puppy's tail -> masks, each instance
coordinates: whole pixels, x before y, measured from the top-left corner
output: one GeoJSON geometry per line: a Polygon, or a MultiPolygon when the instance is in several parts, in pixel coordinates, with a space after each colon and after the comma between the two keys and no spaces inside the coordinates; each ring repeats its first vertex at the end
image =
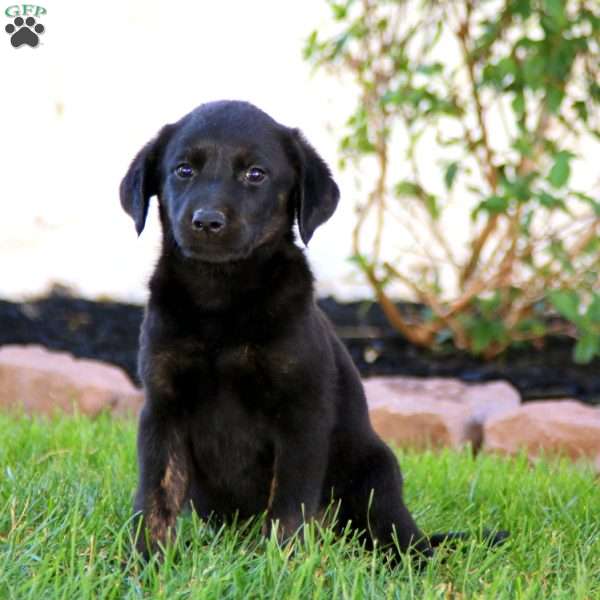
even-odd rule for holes
{"type": "MultiPolygon", "coordinates": [[[[466,532],[447,532],[445,533],[439,533],[429,536],[429,542],[431,547],[434,548],[445,542],[450,544],[471,538],[473,534],[466,532]]],[[[503,544],[509,536],[509,532],[504,530],[496,531],[486,529],[483,531],[482,538],[487,545],[491,547],[503,544]]]]}

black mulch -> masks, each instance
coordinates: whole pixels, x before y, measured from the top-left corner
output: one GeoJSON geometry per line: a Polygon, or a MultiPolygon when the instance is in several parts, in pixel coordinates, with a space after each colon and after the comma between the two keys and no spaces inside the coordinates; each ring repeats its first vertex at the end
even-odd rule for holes
{"type": "MultiPolygon", "coordinates": [[[[330,297],[318,302],[332,320],[363,376],[378,375],[449,376],[472,382],[506,379],[518,388],[524,399],[574,397],[589,403],[600,404],[600,359],[583,366],[572,362],[573,341],[565,338],[551,338],[541,350],[528,347],[510,351],[494,361],[486,362],[450,349],[437,353],[428,352],[409,343],[390,328],[378,306],[370,303],[339,303],[330,297]]],[[[136,383],[136,360],[138,334],[143,312],[142,306],[107,301],[99,302],[76,298],[62,292],[56,292],[46,297],[23,303],[0,301],[0,344],[40,344],[52,349],[68,351],[75,356],[102,360],[121,366],[136,383]]],[[[415,309],[409,305],[401,305],[403,310],[415,309]]]]}

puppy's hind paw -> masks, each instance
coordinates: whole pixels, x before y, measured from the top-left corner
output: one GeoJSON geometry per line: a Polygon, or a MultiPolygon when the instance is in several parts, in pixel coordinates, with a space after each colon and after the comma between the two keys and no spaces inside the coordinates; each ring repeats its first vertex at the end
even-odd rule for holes
{"type": "MultiPolygon", "coordinates": [[[[463,532],[450,532],[434,534],[429,537],[429,541],[432,547],[436,547],[443,543],[448,543],[453,546],[456,542],[470,539],[475,536],[469,532],[463,532]]],[[[510,535],[508,531],[504,530],[497,531],[489,529],[484,529],[482,533],[482,539],[485,543],[487,545],[491,547],[503,544],[510,535]]]]}
{"type": "Polygon", "coordinates": [[[502,530],[496,531],[488,529],[485,529],[482,536],[485,543],[490,547],[497,546],[504,544],[509,537],[510,536],[510,532],[506,530],[502,530]]]}

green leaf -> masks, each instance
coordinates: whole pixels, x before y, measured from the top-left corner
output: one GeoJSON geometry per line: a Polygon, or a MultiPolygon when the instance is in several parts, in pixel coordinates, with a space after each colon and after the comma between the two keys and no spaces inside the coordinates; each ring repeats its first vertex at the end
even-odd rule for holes
{"type": "Polygon", "coordinates": [[[501,302],[501,296],[499,291],[495,291],[490,297],[484,298],[477,298],[476,303],[477,307],[481,310],[481,312],[486,318],[491,319],[500,306],[501,302]]]}
{"type": "Polygon", "coordinates": [[[303,51],[303,55],[304,59],[309,60],[316,54],[318,47],[318,32],[315,30],[313,30],[307,39],[303,51]]]}
{"type": "Polygon", "coordinates": [[[384,32],[387,28],[389,24],[389,22],[388,18],[384,17],[377,21],[376,28],[379,32],[384,32]]]}
{"type": "Polygon", "coordinates": [[[540,338],[546,335],[547,331],[547,327],[544,321],[540,319],[534,318],[530,318],[519,321],[517,325],[517,330],[521,332],[529,334],[540,338]]]}
{"type": "Polygon", "coordinates": [[[440,210],[438,205],[436,196],[429,193],[416,183],[405,180],[397,183],[394,189],[397,196],[400,197],[413,197],[419,199],[424,205],[433,220],[437,220],[440,215],[440,210]]]}
{"type": "Polygon", "coordinates": [[[573,290],[554,290],[549,293],[550,301],[558,313],[565,318],[574,323],[580,322],[579,305],[580,301],[577,292],[573,290]]]}
{"type": "Polygon", "coordinates": [[[425,194],[423,198],[424,203],[426,208],[433,220],[437,220],[440,215],[440,210],[437,202],[437,198],[432,194],[425,194]]]}
{"type": "Polygon", "coordinates": [[[600,355],[600,335],[590,332],[585,332],[578,340],[574,349],[574,362],[581,364],[589,363],[596,355],[600,355]]]}
{"type": "Polygon", "coordinates": [[[562,102],[565,96],[564,90],[556,87],[551,87],[547,89],[546,98],[546,102],[551,113],[556,114],[559,110],[562,102]]]}
{"type": "Polygon", "coordinates": [[[600,255],[600,236],[596,236],[589,241],[582,249],[582,253],[600,255]]]}
{"type": "Polygon", "coordinates": [[[369,267],[369,263],[367,259],[364,255],[360,254],[354,254],[348,258],[348,261],[355,264],[360,268],[366,271],[369,267]]]}
{"type": "Polygon", "coordinates": [[[402,197],[411,197],[418,196],[422,193],[422,189],[416,184],[412,182],[408,181],[400,181],[395,187],[395,192],[397,196],[402,197]]]}
{"type": "Polygon", "coordinates": [[[495,214],[504,213],[508,209],[509,203],[508,199],[504,196],[492,195],[479,204],[475,212],[485,211],[491,214],[495,214]]]}
{"type": "Polygon", "coordinates": [[[347,15],[347,6],[341,4],[334,3],[330,4],[333,15],[334,20],[343,20],[347,15]]]}
{"type": "Polygon", "coordinates": [[[502,58],[497,64],[496,67],[501,77],[505,77],[508,75],[515,75],[517,71],[517,64],[511,56],[502,58]]]}
{"type": "Polygon", "coordinates": [[[600,201],[595,199],[588,195],[580,192],[572,192],[574,196],[586,203],[590,205],[594,211],[594,214],[600,218],[600,201]]]}
{"type": "Polygon", "coordinates": [[[587,320],[595,324],[600,324],[600,294],[595,293],[591,302],[585,314],[587,320]]]}
{"type": "Polygon", "coordinates": [[[524,215],[521,221],[520,226],[521,231],[525,236],[529,237],[531,225],[534,217],[534,210],[527,210],[524,215]]]}
{"type": "Polygon", "coordinates": [[[452,187],[456,176],[458,172],[458,162],[451,162],[447,167],[445,172],[444,179],[445,184],[447,189],[450,190],[452,187]]]}
{"type": "Polygon", "coordinates": [[[516,151],[525,156],[531,157],[533,154],[533,146],[530,140],[523,136],[519,136],[513,141],[512,146],[516,151]]]}
{"type": "Polygon", "coordinates": [[[495,341],[503,341],[506,335],[506,331],[503,323],[497,320],[493,321],[480,318],[475,318],[469,329],[469,333],[471,337],[471,348],[474,353],[478,354],[482,352],[495,341]]]}
{"type": "Polygon", "coordinates": [[[417,66],[416,71],[424,75],[431,75],[443,72],[443,64],[439,62],[433,62],[435,63],[423,64],[417,66]]]}
{"type": "Polygon", "coordinates": [[[531,0],[512,0],[510,5],[510,9],[513,13],[522,17],[526,19],[530,16],[532,11],[531,6],[531,0]]]}
{"type": "Polygon", "coordinates": [[[585,102],[586,101],[573,101],[572,108],[577,112],[578,118],[587,124],[589,118],[589,114],[587,106],[585,102]]]}
{"type": "Polygon", "coordinates": [[[519,118],[523,116],[525,109],[525,98],[523,92],[517,92],[511,104],[512,108],[515,113],[519,118]]]}
{"type": "Polygon", "coordinates": [[[508,198],[514,199],[521,203],[526,202],[531,198],[531,183],[537,178],[537,172],[533,171],[524,176],[516,175],[509,177],[504,173],[502,173],[500,182],[504,192],[504,196],[508,198]]]}
{"type": "Polygon", "coordinates": [[[565,4],[566,4],[565,0],[544,0],[545,9],[551,18],[561,25],[563,25],[566,21],[565,4]]]}
{"type": "Polygon", "coordinates": [[[523,62],[522,71],[522,75],[526,86],[532,89],[539,89],[543,84],[545,78],[546,62],[544,55],[540,53],[541,49],[538,49],[539,42],[532,42],[535,46],[529,57],[523,62]]]}
{"type": "Polygon", "coordinates": [[[568,213],[569,213],[567,206],[563,199],[559,198],[548,193],[544,191],[537,193],[537,197],[541,205],[549,209],[560,209],[568,213]]]}
{"type": "Polygon", "coordinates": [[[566,184],[570,176],[570,161],[573,156],[569,151],[559,151],[554,158],[554,163],[548,175],[548,180],[553,187],[560,188],[566,184]]]}

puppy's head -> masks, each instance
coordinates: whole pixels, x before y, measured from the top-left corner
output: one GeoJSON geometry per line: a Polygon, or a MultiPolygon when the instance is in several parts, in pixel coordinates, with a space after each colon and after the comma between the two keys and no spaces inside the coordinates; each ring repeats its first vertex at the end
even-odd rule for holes
{"type": "Polygon", "coordinates": [[[162,222],[166,237],[186,257],[209,262],[223,262],[247,258],[258,247],[278,240],[290,232],[296,217],[301,237],[306,245],[316,229],[333,214],[339,198],[339,191],[326,164],[298,131],[280,125],[265,113],[248,103],[233,101],[221,101],[202,105],[176,123],[166,126],[136,156],[120,186],[121,205],[134,220],[138,234],[143,230],[151,196],[158,196],[162,222]]]}

